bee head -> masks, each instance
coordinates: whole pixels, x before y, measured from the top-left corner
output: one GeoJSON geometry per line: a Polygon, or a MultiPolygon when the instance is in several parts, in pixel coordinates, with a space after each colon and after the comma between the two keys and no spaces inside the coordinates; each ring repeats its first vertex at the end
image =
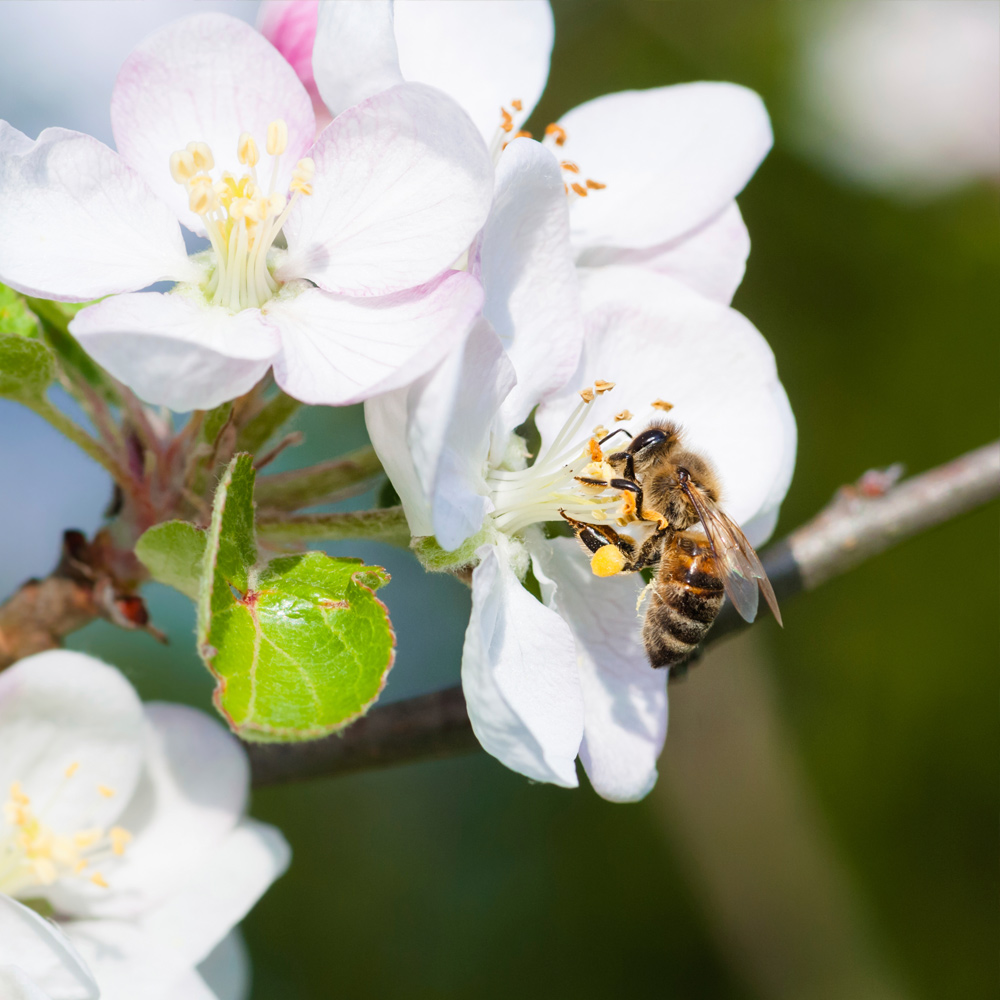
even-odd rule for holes
{"type": "Polygon", "coordinates": [[[679,445],[680,437],[680,429],[673,423],[666,421],[657,421],[635,436],[625,450],[608,456],[607,461],[616,472],[622,473],[628,456],[632,456],[636,475],[640,475],[647,470],[665,461],[679,445]]]}

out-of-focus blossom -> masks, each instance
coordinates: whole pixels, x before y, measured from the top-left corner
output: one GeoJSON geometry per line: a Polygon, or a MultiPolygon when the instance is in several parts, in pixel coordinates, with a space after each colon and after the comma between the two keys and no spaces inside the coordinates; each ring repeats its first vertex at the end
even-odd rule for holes
{"type": "Polygon", "coordinates": [[[13,968],[53,1000],[96,997],[95,980],[103,1000],[211,1000],[214,996],[196,968],[221,945],[211,964],[215,980],[234,950],[226,936],[288,864],[289,850],[278,830],[245,817],[250,772],[246,756],[235,737],[197,710],[171,704],[143,704],[120,672],[88,656],[59,650],[24,659],[0,675],[0,786],[4,798],[0,826],[0,979],[13,968]],[[51,916],[54,927],[38,915],[51,916]]]}
{"type": "Polygon", "coordinates": [[[953,188],[978,178],[1000,180],[1000,1],[983,0],[842,0],[832,4],[801,5],[802,39],[797,90],[801,96],[798,125],[799,141],[811,155],[853,180],[877,188],[907,194],[924,195],[953,188]]]}
{"type": "MultiPolygon", "coordinates": [[[[538,137],[560,163],[565,191],[571,206],[571,238],[578,264],[589,266],[623,263],[667,273],[712,298],[728,304],[743,275],[750,242],[734,200],[770,149],[772,137],[768,116],[757,94],[729,83],[694,83],[601,96],[572,110],[538,137]]],[[[477,0],[331,0],[318,4],[264,4],[259,26],[307,80],[312,80],[334,114],[405,80],[421,80],[445,91],[470,112],[497,160],[534,109],[547,80],[554,25],[547,0],[481,2],[477,0]],[[303,64],[312,31],[316,32],[311,68],[303,64]]]]}
{"type": "Polygon", "coordinates": [[[290,394],[309,403],[347,403],[405,383],[430,368],[464,335],[481,302],[481,288],[468,274],[448,271],[486,219],[492,188],[492,169],[486,149],[467,115],[448,97],[423,85],[402,83],[349,110],[314,143],[315,122],[308,94],[286,62],[248,25],[222,14],[202,14],[166,26],[141,44],[125,62],[111,99],[117,153],[84,134],[49,128],[35,141],[0,122],[0,280],[30,295],[73,301],[112,296],[79,312],[69,328],[93,357],[147,400],[179,410],[212,406],[245,392],[273,365],[277,382],[290,394]],[[211,250],[188,257],[177,221],[211,242],[211,250]],[[164,279],[178,283],[170,294],[136,291],[164,279]]]}

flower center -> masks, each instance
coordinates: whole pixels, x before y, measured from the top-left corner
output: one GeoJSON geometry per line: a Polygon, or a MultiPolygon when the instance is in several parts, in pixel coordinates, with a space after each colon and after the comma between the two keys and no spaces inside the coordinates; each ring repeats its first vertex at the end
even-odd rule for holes
{"type": "MultiPolygon", "coordinates": [[[[599,440],[609,434],[606,427],[595,427],[590,435],[583,430],[595,398],[613,389],[613,383],[599,381],[581,392],[582,402],[576,407],[550,444],[542,450],[534,464],[522,469],[490,469],[486,476],[495,509],[492,516],[497,527],[506,534],[514,534],[535,523],[559,521],[562,512],[581,520],[602,520],[628,517],[627,500],[617,493],[607,495],[608,487],[581,483],[577,477],[606,481],[617,475],[604,460],[599,440]]],[[[614,417],[617,421],[631,418],[629,411],[622,411],[614,417]]]]}
{"type": "Polygon", "coordinates": [[[210,174],[215,162],[211,149],[205,142],[189,142],[186,148],[170,154],[170,169],[173,179],[187,189],[190,209],[201,217],[214,252],[215,264],[204,290],[207,298],[234,311],[250,307],[259,307],[272,298],[280,286],[268,267],[268,255],[298,195],[311,196],[315,164],[311,158],[300,159],[295,167],[288,192],[276,191],[281,157],[287,147],[288,130],[285,122],[279,118],[268,125],[266,149],[273,162],[266,191],[258,179],[259,149],[252,135],[244,132],[239,138],[237,152],[239,162],[250,169],[239,177],[225,171],[217,181],[210,174]]]}
{"type": "MultiPolygon", "coordinates": [[[[565,145],[567,138],[566,130],[558,123],[550,123],[546,127],[542,145],[552,150],[559,160],[564,182],[564,189],[571,202],[588,196],[590,192],[604,189],[606,184],[583,176],[578,165],[572,161],[560,159],[560,150],[565,145]]],[[[501,122],[490,144],[490,152],[495,166],[498,161],[501,153],[512,140],[519,137],[533,138],[532,133],[519,128],[524,121],[523,102],[519,100],[513,100],[509,108],[501,107],[501,122]]]]}
{"type": "MultiPolygon", "coordinates": [[[[0,892],[14,897],[29,898],[33,889],[48,886],[64,878],[83,878],[105,889],[108,883],[94,865],[109,858],[122,855],[132,835],[117,825],[106,831],[99,827],[88,827],[69,834],[56,834],[36,813],[20,782],[15,781],[11,785],[8,798],[2,808],[6,829],[0,825],[0,892]]],[[[114,790],[98,785],[95,793],[106,798],[114,795],[114,790]]],[[[73,779],[79,764],[73,764],[65,771],[65,781],[73,779]]]]}

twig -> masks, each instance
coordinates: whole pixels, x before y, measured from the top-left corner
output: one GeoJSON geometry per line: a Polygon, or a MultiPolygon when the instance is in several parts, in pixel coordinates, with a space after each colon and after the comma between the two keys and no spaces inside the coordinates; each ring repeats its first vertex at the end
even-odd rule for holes
{"type": "Polygon", "coordinates": [[[274,519],[264,511],[256,525],[258,534],[267,544],[299,544],[306,541],[367,540],[379,541],[409,548],[410,533],[402,507],[394,507],[366,511],[308,515],[290,515],[274,519]]]}
{"type": "MultiPolygon", "coordinates": [[[[840,491],[834,501],[816,517],[762,554],[763,562],[779,599],[809,590],[908,537],[972,509],[1000,495],[1000,443],[993,443],[872,497],[850,487],[840,491]]],[[[248,744],[254,785],[258,787],[325,777],[468,752],[478,747],[466,713],[460,685],[439,692],[378,707],[342,733],[309,743],[283,744],[248,744]]],[[[708,644],[746,625],[727,605],[709,635],[708,644]]]]}

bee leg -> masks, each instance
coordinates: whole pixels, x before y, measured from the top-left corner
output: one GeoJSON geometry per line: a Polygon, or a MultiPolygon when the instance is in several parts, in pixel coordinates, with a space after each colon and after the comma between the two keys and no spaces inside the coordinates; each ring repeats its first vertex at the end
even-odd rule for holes
{"type": "Polygon", "coordinates": [[[635,559],[637,552],[636,543],[630,538],[620,535],[611,527],[604,525],[595,525],[575,519],[561,511],[563,518],[569,523],[577,537],[592,554],[591,567],[596,576],[611,576],[623,572],[632,572],[636,570],[635,559]]]}

